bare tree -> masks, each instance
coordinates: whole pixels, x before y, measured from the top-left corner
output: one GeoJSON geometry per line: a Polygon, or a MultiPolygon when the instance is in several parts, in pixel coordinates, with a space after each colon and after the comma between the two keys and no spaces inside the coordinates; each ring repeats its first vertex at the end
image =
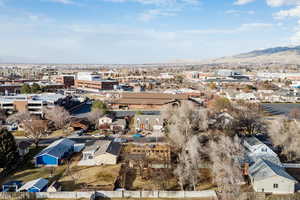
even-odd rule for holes
{"type": "Polygon", "coordinates": [[[281,153],[286,156],[287,160],[291,161],[292,160],[300,156],[300,122],[296,120],[289,120],[289,119],[285,117],[281,117],[271,121],[268,125],[268,133],[274,145],[281,148],[282,152],[281,153]]]}
{"type": "Polygon", "coordinates": [[[6,111],[2,109],[0,109],[0,123],[2,121],[6,121],[7,117],[6,111]]]}
{"type": "Polygon", "coordinates": [[[166,124],[168,137],[180,148],[184,148],[189,138],[194,135],[199,135],[197,134],[202,133],[208,130],[208,121],[207,112],[205,109],[201,109],[196,107],[191,103],[182,103],[182,105],[176,108],[170,109],[168,110],[172,110],[171,114],[165,113],[163,112],[162,116],[168,116],[169,114],[169,117],[166,124]]]}
{"type": "Polygon", "coordinates": [[[9,116],[7,119],[7,122],[12,123],[21,123],[25,120],[31,119],[30,118],[31,116],[29,112],[27,111],[23,111],[25,112],[18,112],[9,116]]]}
{"type": "Polygon", "coordinates": [[[232,107],[231,113],[235,119],[235,123],[232,124],[232,128],[233,128],[235,132],[241,133],[249,135],[257,133],[264,131],[265,127],[265,124],[262,117],[263,116],[262,109],[259,104],[247,103],[243,103],[241,104],[237,104],[233,109],[232,107]]]}
{"type": "Polygon", "coordinates": [[[46,135],[47,133],[48,127],[48,123],[46,120],[42,120],[35,117],[31,117],[28,119],[26,119],[22,121],[22,124],[25,131],[25,137],[32,139],[37,148],[39,144],[40,139],[46,135]]]}
{"type": "Polygon", "coordinates": [[[99,124],[99,118],[103,116],[104,114],[103,110],[97,109],[93,109],[90,113],[89,112],[87,117],[89,121],[89,122],[97,127],[99,124]]]}
{"type": "Polygon", "coordinates": [[[209,148],[208,146],[207,152],[209,156],[212,163],[212,171],[213,179],[214,183],[218,186],[219,192],[218,194],[221,200],[225,200],[240,199],[241,195],[240,186],[243,181],[242,170],[238,161],[243,155],[243,147],[242,147],[238,137],[236,135],[233,139],[229,137],[225,136],[220,136],[217,141],[210,141],[209,148]]]}
{"type": "Polygon", "coordinates": [[[216,96],[218,97],[214,97],[208,104],[208,107],[217,112],[227,111],[231,109],[232,105],[229,99],[225,98],[226,97],[222,97],[216,96]]]}
{"type": "Polygon", "coordinates": [[[288,116],[292,119],[300,119],[300,109],[299,108],[295,108],[290,111],[288,116]]]}
{"type": "Polygon", "coordinates": [[[52,108],[48,108],[44,110],[45,118],[53,123],[54,127],[57,129],[63,129],[70,121],[71,116],[70,116],[69,112],[64,109],[65,108],[58,106],[56,106],[52,108]]]}
{"type": "Polygon", "coordinates": [[[177,167],[175,168],[174,173],[177,177],[182,190],[186,188],[191,188],[195,190],[198,182],[199,173],[200,151],[201,144],[200,141],[201,137],[206,134],[206,132],[208,129],[208,117],[206,109],[201,109],[194,106],[190,103],[184,103],[177,107],[172,107],[168,108],[162,112],[162,116],[166,119],[167,134],[170,139],[175,145],[178,151],[178,158],[177,167]]]}

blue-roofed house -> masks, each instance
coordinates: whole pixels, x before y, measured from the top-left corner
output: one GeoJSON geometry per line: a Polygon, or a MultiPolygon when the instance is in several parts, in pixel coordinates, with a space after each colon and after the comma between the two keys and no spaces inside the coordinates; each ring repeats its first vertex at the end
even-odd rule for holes
{"type": "Polygon", "coordinates": [[[66,158],[72,154],[74,150],[74,146],[75,142],[69,139],[66,138],[55,141],[46,148],[41,151],[40,153],[35,156],[35,165],[38,166],[57,166],[61,164],[62,159],[66,158]]]}
{"type": "Polygon", "coordinates": [[[2,192],[17,192],[17,191],[22,185],[22,181],[11,181],[4,183],[2,186],[2,192]]]}
{"type": "Polygon", "coordinates": [[[40,178],[38,179],[37,179],[30,181],[25,184],[20,188],[19,187],[18,192],[24,192],[22,191],[29,192],[42,192],[46,190],[48,185],[48,180],[46,179],[40,178]]]}

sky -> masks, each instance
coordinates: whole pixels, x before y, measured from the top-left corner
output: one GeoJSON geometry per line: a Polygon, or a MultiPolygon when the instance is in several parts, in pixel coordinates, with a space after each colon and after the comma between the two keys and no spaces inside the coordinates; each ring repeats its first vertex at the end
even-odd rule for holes
{"type": "Polygon", "coordinates": [[[279,46],[294,46],[300,44],[300,0],[0,0],[0,62],[57,63],[125,63],[145,63],[172,62],[178,60],[199,60],[233,55],[253,50],[279,46]]]}

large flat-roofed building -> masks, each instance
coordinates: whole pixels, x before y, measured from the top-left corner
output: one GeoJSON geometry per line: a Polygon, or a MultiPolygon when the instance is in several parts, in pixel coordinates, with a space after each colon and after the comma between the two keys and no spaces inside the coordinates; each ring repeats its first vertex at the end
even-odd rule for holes
{"type": "Polygon", "coordinates": [[[106,80],[92,81],[80,80],[76,80],[75,83],[75,87],[78,89],[93,91],[98,92],[96,91],[109,90],[114,90],[116,84],[117,85],[118,85],[118,81],[114,80],[106,80]]]}
{"type": "Polygon", "coordinates": [[[112,101],[110,102],[110,106],[114,109],[155,109],[159,110],[160,109],[164,106],[170,104],[178,105],[181,101],[186,101],[190,100],[189,95],[183,94],[179,94],[157,93],[153,93],[141,92],[139,93],[122,93],[120,98],[112,101]]]}
{"type": "Polygon", "coordinates": [[[44,93],[42,94],[33,94],[23,95],[5,96],[1,96],[0,99],[0,108],[5,110],[9,112],[20,111],[18,112],[23,112],[27,111],[32,114],[38,115],[42,115],[43,113],[43,109],[47,107],[51,107],[57,104],[58,104],[59,101],[64,99],[65,97],[64,95],[51,93],[44,93]]]}
{"type": "Polygon", "coordinates": [[[102,78],[103,77],[99,74],[92,72],[78,72],[77,76],[77,80],[88,81],[100,81],[102,78]]]}

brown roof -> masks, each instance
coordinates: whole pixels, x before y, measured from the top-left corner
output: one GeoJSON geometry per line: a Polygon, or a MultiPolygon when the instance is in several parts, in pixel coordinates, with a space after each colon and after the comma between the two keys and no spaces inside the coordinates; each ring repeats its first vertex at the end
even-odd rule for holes
{"type": "Polygon", "coordinates": [[[117,100],[111,103],[116,104],[122,104],[133,105],[131,104],[140,105],[162,105],[167,104],[173,102],[175,102],[175,100],[163,99],[128,99],[122,98],[117,100]]]}
{"type": "Polygon", "coordinates": [[[130,105],[128,104],[145,105],[162,105],[174,102],[177,100],[188,100],[189,96],[185,94],[177,94],[157,93],[150,93],[143,92],[139,93],[123,93],[121,98],[111,103],[116,104],[125,104],[130,105]]]}
{"type": "Polygon", "coordinates": [[[178,94],[160,93],[153,93],[142,92],[138,93],[123,93],[122,96],[123,99],[156,99],[175,100],[173,99],[184,100],[188,100],[189,96],[186,94],[178,94]]]}

